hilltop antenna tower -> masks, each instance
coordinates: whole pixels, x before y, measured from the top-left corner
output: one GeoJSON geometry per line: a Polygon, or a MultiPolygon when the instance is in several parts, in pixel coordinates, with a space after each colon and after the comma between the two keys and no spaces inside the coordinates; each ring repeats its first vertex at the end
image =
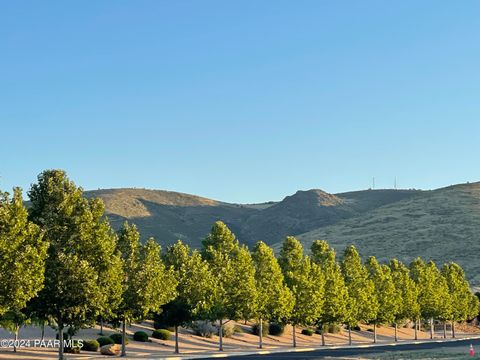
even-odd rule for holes
{"type": "Polygon", "coordinates": [[[394,189],[397,190],[397,179],[395,176],[394,181],[394,189]]]}
{"type": "Polygon", "coordinates": [[[372,180],[372,190],[376,189],[375,188],[375,177],[373,177],[372,180]]]}

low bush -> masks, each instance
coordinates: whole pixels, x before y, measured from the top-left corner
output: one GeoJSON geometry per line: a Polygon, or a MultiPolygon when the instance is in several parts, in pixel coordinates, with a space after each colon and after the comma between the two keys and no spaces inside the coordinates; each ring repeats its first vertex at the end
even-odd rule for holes
{"type": "Polygon", "coordinates": [[[156,339],[165,340],[170,340],[172,336],[172,335],[170,331],[165,329],[157,329],[152,332],[152,337],[156,339]]]}
{"type": "MultiPolygon", "coordinates": [[[[263,336],[267,336],[269,332],[269,325],[267,322],[263,322],[262,329],[262,334],[263,336]]],[[[260,325],[261,324],[257,323],[252,326],[252,334],[259,336],[260,330],[260,325]]]]}
{"type": "Polygon", "coordinates": [[[304,335],[309,336],[313,336],[314,332],[312,329],[302,329],[301,334],[304,335]]]}
{"type": "MultiPolygon", "coordinates": [[[[235,326],[233,323],[229,322],[223,325],[223,336],[227,338],[231,338],[235,332],[235,326]]],[[[219,335],[219,330],[218,328],[217,335],[219,335]]]]}
{"type": "Polygon", "coordinates": [[[269,326],[269,334],[275,336],[279,336],[283,334],[284,330],[284,325],[277,323],[270,323],[269,326]]]}
{"type": "Polygon", "coordinates": [[[64,347],[64,351],[65,353],[74,354],[80,354],[81,350],[81,348],[78,340],[73,340],[73,346],[66,346],[64,347]]]}
{"type": "MultiPolygon", "coordinates": [[[[147,333],[143,331],[138,331],[134,333],[133,337],[134,341],[144,342],[148,342],[148,338],[149,338],[147,333]]],[[[155,329],[154,333],[156,331],[155,329]]]]}
{"type": "Polygon", "coordinates": [[[94,352],[98,351],[98,350],[100,346],[99,342],[95,340],[87,340],[83,341],[83,346],[81,349],[85,351],[89,351],[94,352]]]}
{"type": "Polygon", "coordinates": [[[315,331],[316,334],[322,334],[322,332],[326,334],[326,333],[337,334],[341,332],[341,328],[340,325],[336,324],[325,324],[322,326],[317,328],[315,331]]]}
{"type": "MultiPolygon", "coordinates": [[[[122,344],[122,334],[120,333],[114,333],[109,336],[114,342],[116,344],[122,344]]],[[[128,340],[126,337],[125,342],[125,344],[128,344],[128,340]]]]}
{"type": "Polygon", "coordinates": [[[214,337],[212,336],[217,333],[217,329],[211,322],[201,320],[203,321],[197,321],[193,323],[191,327],[194,332],[194,334],[200,336],[208,338],[214,337]]]}
{"type": "Polygon", "coordinates": [[[234,333],[244,333],[244,332],[242,327],[238,325],[234,325],[234,333]]]}
{"type": "Polygon", "coordinates": [[[351,327],[351,330],[356,331],[361,331],[361,330],[360,326],[356,325],[358,326],[351,327]]]}
{"type": "Polygon", "coordinates": [[[97,342],[98,342],[100,347],[104,346],[105,345],[112,344],[116,343],[110,337],[105,336],[97,338],[97,342]]]}
{"type": "Polygon", "coordinates": [[[328,333],[335,334],[337,334],[341,332],[341,326],[338,324],[329,324],[328,329],[328,333]]]}

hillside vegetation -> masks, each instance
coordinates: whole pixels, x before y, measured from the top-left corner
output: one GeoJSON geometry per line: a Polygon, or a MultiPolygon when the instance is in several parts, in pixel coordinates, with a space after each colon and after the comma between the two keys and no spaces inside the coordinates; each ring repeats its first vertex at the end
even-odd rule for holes
{"type": "MultiPolygon", "coordinates": [[[[405,262],[409,262],[418,256],[435,261],[440,264],[447,260],[459,263],[465,270],[472,284],[480,286],[480,263],[476,262],[475,254],[480,251],[480,183],[458,185],[420,193],[415,196],[368,211],[360,215],[323,227],[307,232],[298,236],[300,240],[307,249],[315,239],[325,239],[340,253],[347,244],[354,244],[361,253],[374,255],[380,260],[385,260],[395,256],[405,262]]],[[[279,243],[273,247],[279,248],[279,243]]]]}
{"type": "Polygon", "coordinates": [[[168,191],[137,189],[113,189],[87,192],[87,196],[98,196],[104,200],[107,214],[115,228],[119,228],[123,221],[127,220],[136,223],[145,239],[153,235],[162,245],[173,243],[179,238],[194,247],[198,247],[215,220],[223,220],[237,235],[240,241],[251,246],[258,240],[262,240],[278,249],[278,244],[288,235],[296,235],[308,249],[314,239],[325,239],[340,252],[349,244],[353,244],[364,254],[371,254],[382,260],[395,257],[407,262],[418,256],[441,263],[447,259],[457,262],[464,267],[472,283],[480,286],[480,265],[474,260],[474,254],[480,250],[480,183],[456,185],[431,191],[405,190],[368,190],[342,193],[333,195],[317,189],[298,192],[280,201],[260,204],[232,204],[191,195],[168,191]]]}
{"type": "Polygon", "coordinates": [[[260,240],[272,244],[282,240],[285,236],[303,233],[347,219],[383,205],[411,197],[419,192],[408,190],[369,190],[333,195],[317,189],[298,192],[278,202],[271,202],[259,204],[232,204],[177,192],[141,189],[110,189],[85,192],[87,197],[100,197],[105,203],[107,215],[115,228],[119,228],[124,221],[128,220],[136,224],[145,238],[153,236],[162,244],[170,244],[180,239],[197,248],[215,220],[222,220],[234,231],[242,242],[251,245],[260,240]]]}

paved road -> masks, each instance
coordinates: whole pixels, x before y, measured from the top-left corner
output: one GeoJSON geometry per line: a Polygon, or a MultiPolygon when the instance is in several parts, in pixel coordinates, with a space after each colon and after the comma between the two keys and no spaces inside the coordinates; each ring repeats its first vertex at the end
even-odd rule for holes
{"type": "Polygon", "coordinates": [[[291,359],[300,360],[307,359],[311,360],[316,359],[321,359],[324,357],[339,357],[352,356],[366,354],[371,354],[395,351],[420,350],[428,350],[428,349],[461,347],[465,348],[465,353],[468,354],[469,345],[471,344],[478,349],[480,345],[480,339],[472,339],[468,340],[461,340],[446,342],[435,342],[435,341],[418,344],[398,344],[394,346],[382,346],[367,348],[356,348],[326,349],[304,352],[297,352],[275,353],[259,355],[258,354],[239,356],[227,356],[229,360],[233,359],[240,360],[261,360],[284,359],[291,359]]]}

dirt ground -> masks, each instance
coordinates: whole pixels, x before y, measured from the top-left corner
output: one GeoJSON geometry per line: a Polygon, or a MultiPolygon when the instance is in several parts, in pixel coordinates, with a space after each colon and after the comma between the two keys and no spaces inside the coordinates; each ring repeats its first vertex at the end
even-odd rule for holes
{"type": "MultiPolygon", "coordinates": [[[[150,335],[153,330],[152,322],[147,322],[140,324],[134,324],[127,328],[129,342],[127,346],[128,358],[154,358],[174,356],[174,339],[166,341],[150,338],[150,342],[145,343],[134,341],[132,336],[135,331],[142,330],[150,335]]],[[[218,354],[218,337],[206,338],[194,335],[190,329],[181,329],[179,337],[180,351],[182,355],[218,354]]],[[[258,337],[251,333],[251,324],[238,323],[244,333],[236,333],[230,338],[224,338],[224,347],[225,353],[232,352],[245,352],[258,350],[258,337]]],[[[20,348],[15,354],[12,349],[0,348],[0,359],[54,359],[57,355],[57,349],[36,347],[34,348],[20,348]]],[[[292,326],[286,326],[283,336],[264,336],[264,350],[271,350],[290,349],[292,345],[292,326]]],[[[301,328],[296,329],[297,346],[306,348],[321,346],[321,335],[306,336],[301,334],[301,328]]],[[[373,340],[372,326],[361,326],[361,331],[352,331],[352,339],[354,344],[370,344],[373,340]]],[[[339,334],[326,334],[326,345],[348,345],[348,331],[342,330],[339,334]]],[[[377,339],[379,343],[393,342],[394,331],[393,327],[377,327],[377,339]]],[[[19,339],[41,339],[41,331],[39,327],[28,326],[21,329],[19,339]]],[[[94,328],[83,329],[73,338],[86,340],[99,338],[100,326],[94,328]]],[[[72,355],[67,353],[66,357],[70,359],[90,359],[109,358],[98,353],[84,351],[80,354],[72,355]]],[[[399,341],[414,340],[414,329],[399,327],[398,333],[399,341]]],[[[459,337],[469,333],[480,333],[476,328],[472,327],[458,329],[457,333],[459,337]]],[[[50,328],[45,328],[45,339],[55,339],[55,331],[50,328]]],[[[2,329],[0,333],[0,339],[13,339],[13,335],[2,329]]],[[[120,330],[104,326],[104,334],[107,336],[120,330]]],[[[418,334],[418,339],[429,339],[429,333],[421,331],[418,334]]],[[[443,332],[437,328],[436,338],[443,338],[443,332]]]]}

